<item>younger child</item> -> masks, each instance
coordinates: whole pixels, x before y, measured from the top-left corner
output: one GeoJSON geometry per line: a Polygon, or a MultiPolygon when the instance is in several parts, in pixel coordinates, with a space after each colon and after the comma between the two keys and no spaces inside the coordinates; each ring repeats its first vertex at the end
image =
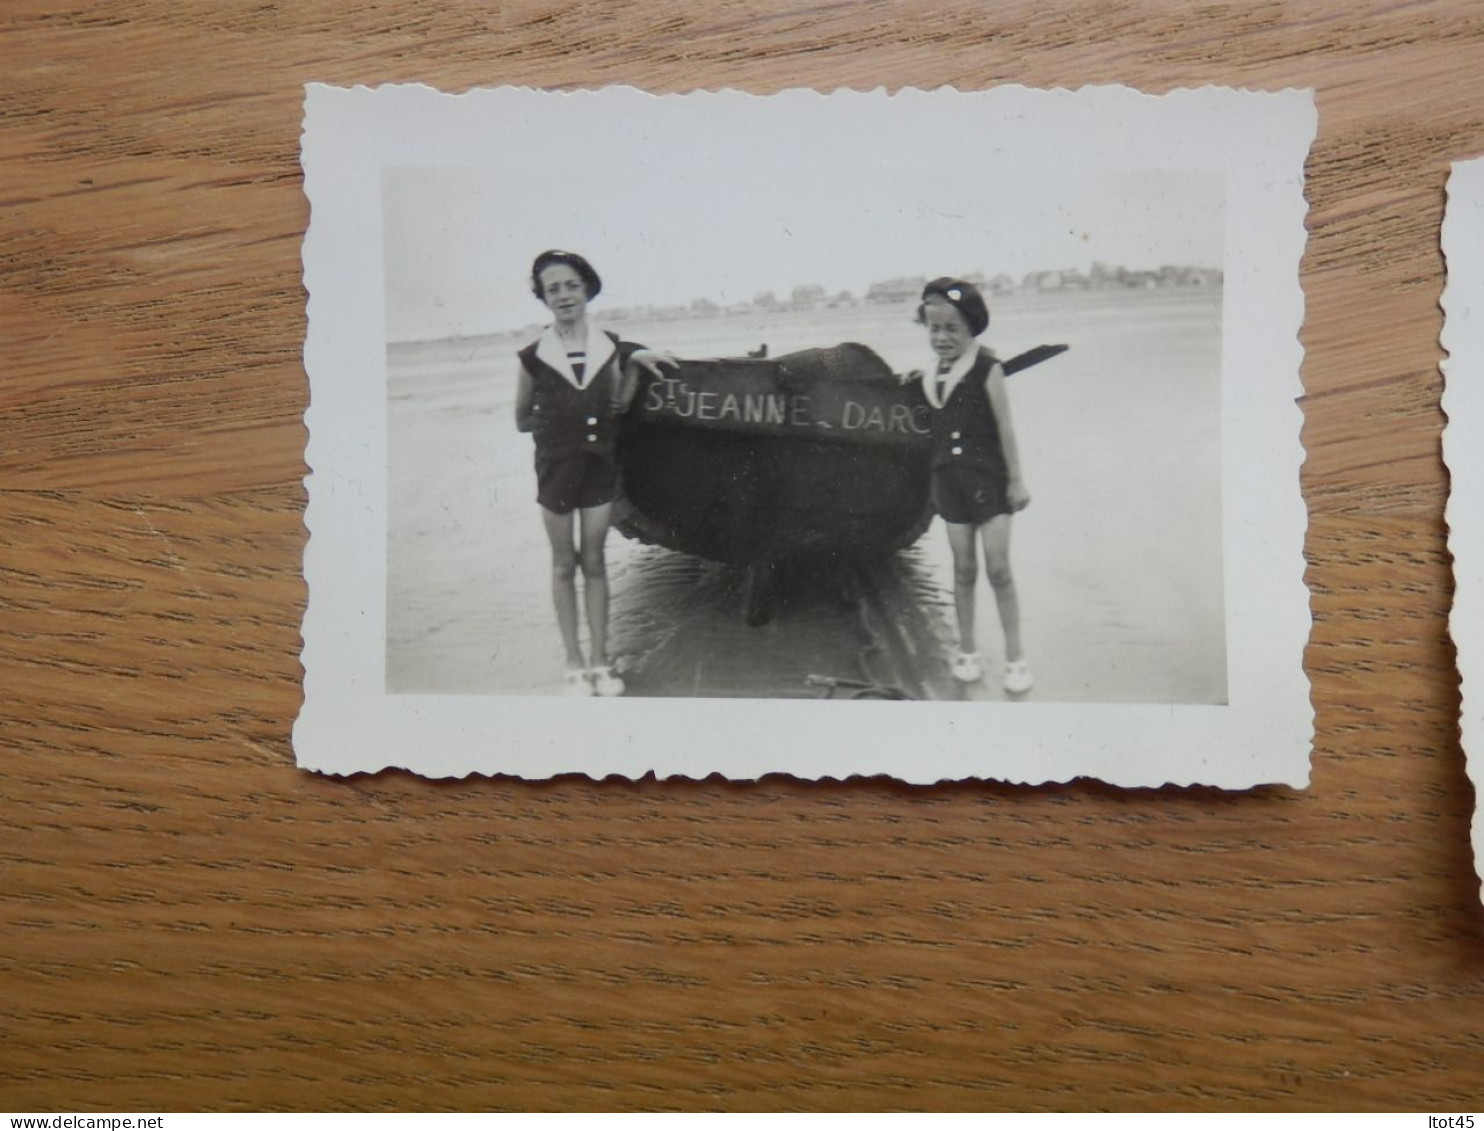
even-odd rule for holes
{"type": "Polygon", "coordinates": [[[986,574],[994,593],[1005,641],[1004,689],[1017,695],[1029,692],[1034,681],[1021,647],[1018,601],[1009,559],[1011,515],[1026,507],[1031,499],[1023,482],[1000,362],[988,348],[974,341],[989,325],[989,312],[979,289],[961,280],[943,276],[927,284],[922,293],[917,320],[926,327],[934,359],[922,378],[924,395],[932,411],[932,500],[945,524],[954,561],[954,593],[960,645],[950,663],[953,677],[967,684],[983,678],[975,640],[975,596],[978,572],[976,542],[983,545],[986,574]]]}

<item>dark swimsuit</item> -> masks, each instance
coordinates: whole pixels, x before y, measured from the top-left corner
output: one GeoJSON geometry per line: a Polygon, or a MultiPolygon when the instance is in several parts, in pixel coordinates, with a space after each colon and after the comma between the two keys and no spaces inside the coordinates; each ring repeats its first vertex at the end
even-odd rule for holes
{"type": "Polygon", "coordinates": [[[579,387],[536,355],[539,342],[533,343],[518,352],[518,358],[533,382],[532,417],[538,487],[537,502],[558,515],[611,503],[617,495],[619,476],[616,449],[620,418],[616,401],[623,364],[639,346],[621,341],[610,332],[617,351],[591,379],[584,381],[584,363],[573,364],[579,387]]]}
{"type": "Polygon", "coordinates": [[[987,397],[986,382],[996,358],[981,345],[974,364],[949,395],[945,404],[931,413],[932,441],[932,467],[931,486],[933,506],[945,522],[978,525],[1012,511],[1007,498],[1008,472],[994,413],[987,397]]]}

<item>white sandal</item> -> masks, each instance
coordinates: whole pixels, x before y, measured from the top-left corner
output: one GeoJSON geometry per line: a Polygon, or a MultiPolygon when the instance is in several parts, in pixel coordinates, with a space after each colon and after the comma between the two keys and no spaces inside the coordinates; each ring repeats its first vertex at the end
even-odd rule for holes
{"type": "Polygon", "coordinates": [[[564,694],[573,697],[591,697],[594,693],[594,688],[587,670],[580,668],[567,668],[565,674],[565,681],[564,694]]]}
{"type": "Polygon", "coordinates": [[[1006,666],[1003,686],[1008,693],[1018,695],[1024,694],[1030,691],[1034,685],[1034,678],[1026,660],[1008,662],[1006,666]]]}
{"type": "Polygon", "coordinates": [[[601,697],[615,697],[623,695],[625,688],[624,682],[616,673],[612,665],[590,669],[589,674],[594,694],[601,697]]]}
{"type": "Polygon", "coordinates": [[[956,652],[950,662],[950,671],[954,679],[964,683],[973,683],[979,681],[984,674],[977,653],[956,652]]]}

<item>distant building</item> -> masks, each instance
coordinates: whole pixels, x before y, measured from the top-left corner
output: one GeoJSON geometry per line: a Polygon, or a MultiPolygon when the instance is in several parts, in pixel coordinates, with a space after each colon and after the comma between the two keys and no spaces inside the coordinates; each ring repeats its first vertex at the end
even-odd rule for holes
{"type": "Polygon", "coordinates": [[[874,303],[900,303],[915,300],[919,297],[927,281],[926,276],[918,275],[872,282],[866,294],[866,301],[874,303]]]}
{"type": "MultiPolygon", "coordinates": [[[[1126,267],[1094,262],[1087,274],[1071,269],[1029,272],[1021,280],[1021,290],[1032,292],[1199,287],[1220,287],[1223,281],[1223,272],[1219,269],[1166,264],[1155,270],[1131,270],[1126,267]]],[[[999,280],[998,276],[990,285],[993,292],[999,280]]]]}
{"type": "Polygon", "coordinates": [[[812,309],[818,306],[823,300],[825,296],[824,287],[814,284],[797,285],[792,289],[790,302],[791,306],[797,309],[812,309]]]}

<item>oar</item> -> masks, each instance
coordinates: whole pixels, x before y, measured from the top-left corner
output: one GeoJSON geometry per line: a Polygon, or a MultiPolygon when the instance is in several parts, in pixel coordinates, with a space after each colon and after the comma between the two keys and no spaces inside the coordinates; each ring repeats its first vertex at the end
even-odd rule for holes
{"type": "Polygon", "coordinates": [[[1041,363],[1068,350],[1068,346],[1064,344],[1044,345],[1035,347],[1001,363],[1004,374],[1007,376],[1041,363]]]}

